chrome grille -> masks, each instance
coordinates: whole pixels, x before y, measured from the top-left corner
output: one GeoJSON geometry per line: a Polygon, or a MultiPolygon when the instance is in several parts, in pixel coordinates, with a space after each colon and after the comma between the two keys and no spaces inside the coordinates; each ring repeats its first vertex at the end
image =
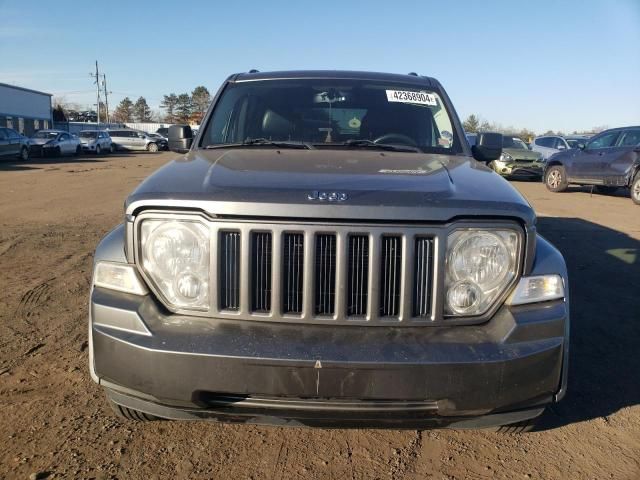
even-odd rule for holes
{"type": "Polygon", "coordinates": [[[329,316],[333,315],[335,311],[336,257],[336,239],[335,235],[329,234],[316,234],[315,253],[315,305],[314,309],[316,314],[324,316],[329,316]]]}
{"type": "Polygon", "coordinates": [[[328,225],[218,221],[212,223],[212,264],[217,271],[211,292],[214,301],[208,315],[215,317],[281,321],[286,322],[385,325],[406,325],[434,321],[434,296],[437,262],[436,240],[439,230],[432,228],[360,225],[328,225]]]}
{"type": "Polygon", "coordinates": [[[304,235],[301,233],[283,233],[282,268],[282,281],[283,285],[282,302],[282,309],[284,313],[295,314],[301,314],[303,305],[303,289],[304,285],[303,280],[304,244],[304,235]]]}
{"type": "Polygon", "coordinates": [[[380,271],[380,281],[381,285],[380,296],[380,316],[385,317],[394,317],[398,315],[400,303],[401,269],[402,253],[401,238],[396,236],[384,236],[382,240],[382,259],[380,271]]]}
{"type": "Polygon", "coordinates": [[[252,303],[252,311],[257,312],[269,312],[271,309],[272,257],[271,233],[259,232],[253,232],[251,242],[252,268],[251,281],[252,303]]]}
{"type": "Polygon", "coordinates": [[[347,314],[350,316],[363,316],[367,314],[368,292],[369,245],[369,239],[368,235],[349,235],[348,255],[349,257],[348,263],[347,306],[347,314]]]}
{"type": "Polygon", "coordinates": [[[431,290],[432,280],[433,240],[430,238],[416,238],[415,243],[415,266],[413,304],[413,315],[416,317],[428,317],[431,312],[431,290]]]}
{"type": "Polygon", "coordinates": [[[219,263],[219,282],[220,310],[238,310],[240,307],[240,278],[239,274],[240,266],[240,232],[221,231],[219,240],[220,244],[219,263]]]}

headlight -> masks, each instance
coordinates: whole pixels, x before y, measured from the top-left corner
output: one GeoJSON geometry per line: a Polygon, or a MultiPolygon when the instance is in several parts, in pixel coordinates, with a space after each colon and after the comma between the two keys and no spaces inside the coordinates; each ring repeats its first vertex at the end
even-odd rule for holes
{"type": "Polygon", "coordinates": [[[140,244],[141,266],[169,306],[179,309],[207,310],[209,306],[209,278],[210,266],[209,243],[209,230],[206,225],[195,220],[160,220],[150,219],[142,221],[140,229],[140,244]]]}
{"type": "Polygon", "coordinates": [[[503,152],[500,157],[500,161],[507,162],[513,161],[513,157],[509,154],[505,152],[503,152]]]}
{"type": "Polygon", "coordinates": [[[565,297],[563,280],[561,276],[556,274],[543,275],[527,277],[522,277],[514,291],[509,298],[506,303],[510,305],[517,305],[562,299],[565,297]]]}
{"type": "Polygon", "coordinates": [[[446,289],[445,313],[449,315],[464,316],[480,315],[486,312],[492,304],[512,282],[516,275],[518,268],[519,236],[514,230],[502,229],[459,229],[449,234],[446,261],[445,285],[446,289]]]}

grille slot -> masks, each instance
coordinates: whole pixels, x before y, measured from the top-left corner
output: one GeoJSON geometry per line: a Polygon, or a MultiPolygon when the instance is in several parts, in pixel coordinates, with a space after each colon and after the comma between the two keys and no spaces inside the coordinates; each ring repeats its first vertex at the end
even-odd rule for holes
{"type": "Polygon", "coordinates": [[[251,277],[251,295],[252,293],[251,306],[253,312],[269,312],[271,308],[272,268],[272,238],[271,233],[263,232],[253,232],[251,235],[252,266],[251,277]]]}
{"type": "Polygon", "coordinates": [[[284,313],[295,314],[301,314],[303,305],[303,275],[304,253],[304,235],[300,233],[285,233],[283,237],[283,246],[282,281],[283,288],[282,309],[284,313]]]}
{"type": "Polygon", "coordinates": [[[221,310],[231,310],[235,311],[239,310],[240,304],[240,232],[221,231],[219,239],[219,301],[221,310]]]}
{"type": "Polygon", "coordinates": [[[382,242],[380,280],[380,316],[385,317],[397,317],[399,313],[400,302],[401,272],[402,252],[401,237],[397,236],[382,236],[382,242]]]}
{"type": "Polygon", "coordinates": [[[433,240],[430,238],[416,238],[415,245],[415,264],[413,304],[413,316],[424,318],[430,316],[431,312],[431,290],[432,282],[433,240]]]}
{"type": "Polygon", "coordinates": [[[369,247],[369,239],[368,235],[353,235],[349,237],[348,252],[347,309],[347,315],[352,316],[362,316],[367,314],[368,290],[369,247]]]}
{"type": "Polygon", "coordinates": [[[336,270],[336,237],[332,234],[317,234],[315,238],[316,242],[315,249],[315,275],[314,310],[317,315],[333,315],[335,311],[335,292],[336,270]]]}

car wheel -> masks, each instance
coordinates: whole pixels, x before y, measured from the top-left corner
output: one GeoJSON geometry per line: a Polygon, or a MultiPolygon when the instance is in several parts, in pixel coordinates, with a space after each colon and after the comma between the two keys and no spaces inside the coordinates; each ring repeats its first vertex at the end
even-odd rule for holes
{"type": "Polygon", "coordinates": [[[55,147],[54,152],[54,156],[56,157],[60,157],[62,154],[61,149],[58,145],[58,147],[55,147]]]}
{"type": "Polygon", "coordinates": [[[116,416],[122,420],[142,422],[148,422],[157,420],[161,419],[159,417],[126,407],[120,405],[107,398],[107,400],[112,410],[116,416]]]}
{"type": "Polygon", "coordinates": [[[102,153],[101,151],[101,147],[102,146],[98,145],[96,147],[96,155],[100,155],[102,153]]]}
{"type": "Polygon", "coordinates": [[[115,152],[115,148],[113,144],[111,144],[109,148],[109,154],[113,154],[115,152]]]}
{"type": "Polygon", "coordinates": [[[630,194],[632,201],[636,204],[640,205],[640,173],[637,173],[631,185],[631,189],[630,194]]]}
{"type": "Polygon", "coordinates": [[[552,192],[562,192],[567,189],[568,183],[564,167],[559,165],[556,165],[549,168],[546,173],[545,180],[545,184],[548,190],[552,192]]]}
{"type": "Polygon", "coordinates": [[[153,153],[158,152],[158,147],[156,143],[150,143],[147,148],[148,151],[153,153]]]}
{"type": "Polygon", "coordinates": [[[22,147],[19,157],[22,161],[28,161],[29,159],[29,149],[26,147],[22,147]]]}
{"type": "Polygon", "coordinates": [[[607,195],[609,195],[615,193],[618,189],[618,187],[609,186],[605,186],[597,185],[599,186],[595,186],[595,191],[600,194],[607,195]]]}
{"type": "Polygon", "coordinates": [[[76,147],[75,156],[79,156],[80,155],[82,151],[82,147],[79,145],[76,147]]]}

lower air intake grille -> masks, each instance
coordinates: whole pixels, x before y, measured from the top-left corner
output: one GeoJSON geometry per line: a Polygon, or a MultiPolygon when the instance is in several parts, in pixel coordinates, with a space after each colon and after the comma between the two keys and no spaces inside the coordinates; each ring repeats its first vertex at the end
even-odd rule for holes
{"type": "Polygon", "coordinates": [[[282,266],[283,298],[283,303],[282,308],[284,313],[295,314],[301,314],[303,305],[303,276],[304,254],[304,235],[299,233],[285,233],[283,236],[283,262],[282,266]]]}
{"type": "Polygon", "coordinates": [[[369,244],[369,240],[368,235],[354,235],[349,237],[348,256],[347,314],[350,316],[362,316],[367,314],[368,292],[369,244]]]}
{"type": "Polygon", "coordinates": [[[400,304],[400,291],[402,276],[401,268],[402,252],[401,237],[397,236],[383,236],[382,240],[380,284],[380,316],[385,317],[394,317],[398,316],[400,304]]]}
{"type": "Polygon", "coordinates": [[[240,305],[240,284],[239,280],[240,266],[240,232],[221,231],[219,239],[220,244],[219,253],[219,282],[220,310],[238,310],[240,305]]]}
{"type": "Polygon", "coordinates": [[[335,311],[335,287],[336,265],[336,237],[332,234],[319,234],[316,236],[315,255],[315,305],[314,310],[317,315],[333,315],[335,311]]]}
{"type": "Polygon", "coordinates": [[[252,267],[251,278],[252,311],[257,312],[269,312],[271,308],[272,263],[272,244],[271,233],[259,232],[254,232],[251,236],[252,267]]]}

